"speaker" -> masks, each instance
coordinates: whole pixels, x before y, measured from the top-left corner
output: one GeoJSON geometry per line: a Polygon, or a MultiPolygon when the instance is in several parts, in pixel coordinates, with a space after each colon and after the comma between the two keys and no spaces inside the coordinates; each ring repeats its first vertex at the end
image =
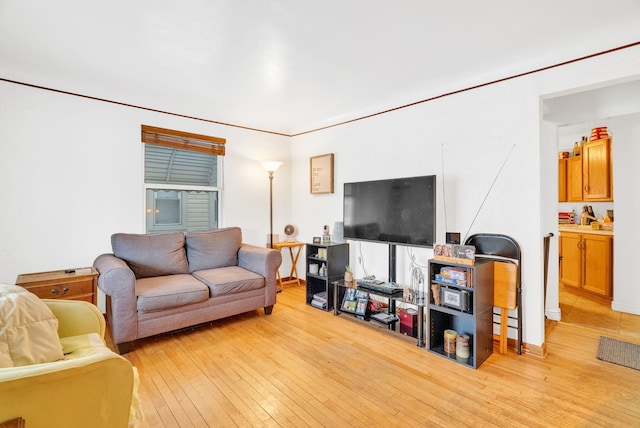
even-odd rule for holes
{"type": "Polygon", "coordinates": [[[343,222],[335,222],[333,232],[332,241],[336,243],[343,243],[344,241],[344,231],[343,222]]]}

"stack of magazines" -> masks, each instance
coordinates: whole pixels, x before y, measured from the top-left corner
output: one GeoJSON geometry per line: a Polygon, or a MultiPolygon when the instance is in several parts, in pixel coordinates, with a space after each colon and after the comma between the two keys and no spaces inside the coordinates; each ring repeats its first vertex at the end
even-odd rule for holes
{"type": "Polygon", "coordinates": [[[328,292],[324,291],[319,293],[314,294],[313,298],[311,302],[311,305],[318,308],[326,310],[327,308],[327,293],[328,292]]]}

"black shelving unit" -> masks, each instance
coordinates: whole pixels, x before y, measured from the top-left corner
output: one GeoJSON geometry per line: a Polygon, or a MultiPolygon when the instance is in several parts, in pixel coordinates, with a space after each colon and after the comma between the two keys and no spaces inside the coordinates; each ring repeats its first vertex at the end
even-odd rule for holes
{"type": "Polygon", "coordinates": [[[428,351],[467,366],[476,369],[493,353],[493,261],[489,259],[476,259],[475,264],[471,266],[432,259],[429,263],[429,302],[428,306],[429,316],[428,351]],[[458,334],[465,334],[470,336],[470,355],[468,359],[457,358],[455,354],[449,355],[444,351],[444,330],[454,330],[458,334]],[[466,273],[466,283],[458,285],[454,284],[449,280],[439,280],[435,277],[446,267],[451,267],[466,273]],[[434,295],[433,285],[440,288],[439,305],[434,295]],[[442,293],[443,288],[447,290],[445,298],[442,293]]]}
{"type": "MultiPolygon", "coordinates": [[[[399,303],[412,306],[415,310],[416,317],[415,328],[415,336],[411,335],[416,338],[418,347],[425,347],[424,328],[425,299],[422,293],[414,297],[414,300],[407,300],[401,295],[397,295],[393,296],[388,294],[378,292],[359,286],[357,279],[355,289],[366,293],[371,296],[376,296],[387,301],[388,305],[386,312],[387,315],[392,315],[393,319],[386,321],[377,319],[373,316],[363,318],[366,320],[378,324],[386,326],[389,330],[402,334],[399,327],[400,319],[396,314],[396,304],[399,303]]],[[[346,313],[352,313],[340,307],[342,300],[344,297],[346,288],[352,288],[352,285],[346,285],[343,279],[333,282],[334,292],[333,300],[338,302],[334,307],[334,315],[337,316],[346,313]]]]}
{"type": "Polygon", "coordinates": [[[345,269],[349,262],[349,243],[309,244],[306,245],[306,303],[311,305],[315,295],[322,292],[326,293],[327,305],[323,309],[327,311],[333,310],[335,304],[334,300],[333,283],[336,280],[344,277],[345,269]],[[319,268],[324,264],[326,267],[326,274],[318,273],[310,273],[309,268],[310,264],[317,264],[319,268]],[[320,257],[320,249],[326,250],[326,257],[320,257]]]}

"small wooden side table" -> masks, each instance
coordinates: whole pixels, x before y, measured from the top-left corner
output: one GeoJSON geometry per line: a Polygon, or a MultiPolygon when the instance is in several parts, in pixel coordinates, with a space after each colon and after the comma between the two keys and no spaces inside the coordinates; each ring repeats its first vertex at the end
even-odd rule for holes
{"type": "Polygon", "coordinates": [[[40,298],[57,299],[82,300],[97,305],[97,280],[99,273],[93,266],[89,268],[84,268],[25,274],[21,274],[17,276],[16,284],[35,294],[40,298]]]}
{"type": "Polygon", "coordinates": [[[305,243],[296,241],[294,242],[280,242],[272,244],[272,248],[280,251],[284,248],[288,248],[292,265],[289,276],[287,280],[283,280],[278,269],[277,274],[278,284],[282,290],[284,284],[296,284],[300,287],[302,285],[298,276],[297,267],[297,262],[299,258],[302,247],[305,246],[305,243]]]}

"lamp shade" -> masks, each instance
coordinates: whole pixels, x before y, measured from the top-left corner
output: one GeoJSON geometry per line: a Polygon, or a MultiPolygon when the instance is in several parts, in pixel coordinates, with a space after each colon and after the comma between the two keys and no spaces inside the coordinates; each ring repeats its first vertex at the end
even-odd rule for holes
{"type": "Polygon", "coordinates": [[[273,173],[284,163],[280,161],[275,161],[269,160],[267,161],[262,161],[261,163],[265,170],[270,173],[273,173]]]}

